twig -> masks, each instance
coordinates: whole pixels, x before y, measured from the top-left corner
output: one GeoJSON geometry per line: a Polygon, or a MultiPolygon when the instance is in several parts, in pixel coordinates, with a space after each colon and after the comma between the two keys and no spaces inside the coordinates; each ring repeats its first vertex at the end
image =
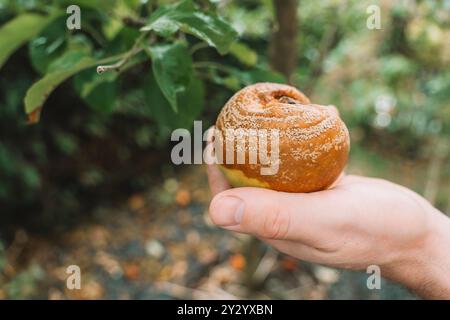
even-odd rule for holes
{"type": "Polygon", "coordinates": [[[88,24],[87,26],[83,26],[83,28],[87,30],[88,32],[99,45],[103,46],[106,44],[104,39],[102,37],[101,33],[99,32],[94,28],[88,24]]]}
{"type": "Polygon", "coordinates": [[[231,73],[231,68],[228,67],[219,63],[210,61],[201,61],[197,62],[194,62],[193,64],[194,68],[211,68],[226,72],[227,73],[231,73]]]}
{"type": "Polygon", "coordinates": [[[197,43],[191,47],[190,52],[191,55],[195,53],[197,51],[201,49],[209,47],[209,44],[205,42],[200,42],[198,43],[197,43]]]}
{"type": "Polygon", "coordinates": [[[297,41],[298,37],[298,20],[297,16],[298,6],[298,0],[283,0],[285,1],[272,0],[275,16],[275,25],[269,47],[269,59],[272,67],[284,75],[289,83],[292,81],[291,77],[297,66],[298,52],[298,45],[297,41]]]}
{"type": "Polygon", "coordinates": [[[277,261],[278,253],[270,248],[265,249],[267,250],[265,254],[262,258],[253,275],[253,282],[258,283],[263,283],[271,272],[277,261]]]}
{"type": "MultiPolygon", "coordinates": [[[[315,87],[320,77],[323,73],[323,64],[329,53],[332,49],[338,45],[339,37],[338,31],[339,27],[337,21],[328,28],[323,37],[318,49],[319,53],[312,63],[310,70],[310,74],[308,84],[304,88],[304,92],[308,95],[312,95],[315,87]]],[[[341,12],[341,10],[345,10],[346,8],[345,4],[341,4],[333,9],[337,12],[341,12]]]]}
{"type": "Polygon", "coordinates": [[[424,191],[424,196],[430,203],[434,205],[438,194],[439,185],[440,181],[442,168],[449,148],[449,146],[446,140],[437,138],[434,144],[433,152],[430,159],[427,172],[427,177],[425,186],[424,191]]]}
{"type": "Polygon", "coordinates": [[[322,39],[319,49],[319,53],[317,57],[313,62],[311,67],[310,78],[309,83],[305,86],[304,90],[306,94],[312,94],[312,93],[317,82],[323,72],[323,63],[327,56],[330,50],[337,34],[337,24],[333,24],[327,31],[322,39]]]}
{"type": "Polygon", "coordinates": [[[121,68],[128,62],[131,57],[137,54],[143,50],[143,48],[142,47],[138,47],[143,38],[147,35],[146,34],[142,34],[136,41],[133,46],[124,56],[121,60],[114,64],[110,65],[101,65],[97,67],[97,74],[101,74],[105,72],[113,70],[120,71],[121,68]]]}
{"type": "Polygon", "coordinates": [[[155,284],[156,288],[169,293],[174,297],[180,299],[191,299],[193,298],[199,300],[209,299],[218,300],[239,300],[239,298],[225,291],[219,287],[215,286],[209,286],[208,290],[191,288],[178,284],[167,281],[162,281],[155,284]]]}
{"type": "Polygon", "coordinates": [[[120,71],[121,68],[128,62],[131,57],[137,54],[143,50],[143,48],[138,48],[135,50],[129,51],[127,55],[122,59],[116,63],[111,65],[101,65],[97,67],[97,73],[100,74],[113,70],[120,71]]]}
{"type": "Polygon", "coordinates": [[[138,18],[127,16],[122,18],[122,22],[126,25],[130,27],[139,28],[139,29],[144,26],[146,25],[145,20],[138,18]]]}

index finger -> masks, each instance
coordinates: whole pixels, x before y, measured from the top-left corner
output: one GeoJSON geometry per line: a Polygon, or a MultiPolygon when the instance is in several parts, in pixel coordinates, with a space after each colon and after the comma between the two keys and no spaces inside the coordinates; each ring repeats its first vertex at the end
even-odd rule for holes
{"type": "Polygon", "coordinates": [[[217,194],[231,188],[230,184],[228,182],[223,174],[217,166],[218,165],[208,165],[207,167],[207,171],[209,184],[212,194],[213,197],[217,194]]]}

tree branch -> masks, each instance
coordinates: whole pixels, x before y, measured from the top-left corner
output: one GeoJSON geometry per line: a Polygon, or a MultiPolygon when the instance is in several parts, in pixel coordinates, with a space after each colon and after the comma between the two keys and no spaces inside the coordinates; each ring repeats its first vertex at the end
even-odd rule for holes
{"type": "Polygon", "coordinates": [[[291,77],[297,66],[298,54],[298,43],[297,39],[298,33],[298,23],[297,14],[298,0],[273,0],[276,22],[269,49],[269,53],[270,63],[273,68],[283,74],[289,83],[291,82],[291,77]]]}

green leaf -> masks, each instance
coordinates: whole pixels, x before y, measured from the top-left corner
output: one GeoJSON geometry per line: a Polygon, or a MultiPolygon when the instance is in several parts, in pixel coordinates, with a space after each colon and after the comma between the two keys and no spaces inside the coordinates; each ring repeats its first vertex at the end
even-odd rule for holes
{"type": "Polygon", "coordinates": [[[118,78],[122,73],[127,71],[130,68],[148,60],[148,56],[143,53],[131,58],[119,71],[111,72],[107,72],[100,75],[97,73],[95,69],[88,69],[82,71],[74,77],[73,81],[74,87],[79,96],[94,110],[102,112],[109,112],[113,111],[116,105],[118,78]]]}
{"type": "Polygon", "coordinates": [[[115,106],[117,87],[117,81],[105,81],[98,84],[84,99],[89,106],[93,109],[101,112],[108,113],[113,111],[115,106]]]}
{"type": "Polygon", "coordinates": [[[241,81],[238,77],[233,75],[225,77],[221,77],[214,72],[211,80],[215,83],[219,85],[221,85],[233,91],[237,91],[237,90],[241,89],[242,85],[241,81]]]}
{"type": "Polygon", "coordinates": [[[54,14],[50,16],[45,16],[37,14],[28,14],[23,14],[18,16],[7,23],[0,29],[0,69],[13,52],[29,40],[39,34],[42,29],[46,27],[47,24],[55,18],[54,14]]]}
{"type": "Polygon", "coordinates": [[[44,74],[48,65],[62,52],[60,51],[64,49],[65,41],[64,37],[59,37],[50,42],[44,37],[39,37],[32,40],[29,45],[29,51],[31,62],[33,66],[39,73],[44,74]]]}
{"type": "Polygon", "coordinates": [[[163,94],[169,102],[172,108],[176,113],[178,110],[177,96],[185,91],[190,82],[193,71],[192,64],[192,59],[186,46],[186,45],[180,42],[177,42],[172,44],[166,44],[151,46],[148,50],[152,60],[152,67],[155,78],[163,94]]]}
{"type": "Polygon", "coordinates": [[[119,73],[115,72],[108,72],[100,75],[94,70],[84,70],[74,77],[74,86],[80,97],[84,98],[91,94],[94,89],[100,84],[104,82],[114,82],[117,78],[119,73]]]}
{"type": "Polygon", "coordinates": [[[97,61],[89,57],[87,57],[85,51],[73,51],[65,54],[49,66],[49,73],[32,85],[27,92],[24,100],[26,113],[28,114],[29,122],[34,123],[39,121],[40,112],[45,101],[53,90],[66,79],[80,71],[89,67],[96,65],[97,61]]]}
{"type": "Polygon", "coordinates": [[[231,45],[237,36],[237,32],[233,29],[231,25],[220,17],[213,13],[204,13],[197,10],[191,0],[186,0],[171,6],[159,8],[150,18],[150,22],[144,27],[140,31],[148,31],[152,30],[164,37],[170,36],[179,30],[193,35],[206,42],[211,46],[215,47],[221,55],[227,53],[231,45]]]}
{"type": "Polygon", "coordinates": [[[243,43],[241,43],[235,42],[231,44],[230,49],[230,53],[234,56],[242,63],[247,66],[252,67],[256,65],[258,58],[257,53],[243,43]]]}
{"type": "Polygon", "coordinates": [[[204,107],[204,95],[205,95],[203,82],[194,74],[190,83],[185,92],[178,97],[178,103],[180,106],[180,110],[176,113],[174,112],[169,103],[160,89],[153,75],[150,73],[146,76],[144,92],[147,104],[151,109],[151,114],[160,127],[161,132],[169,132],[175,128],[185,128],[189,129],[193,126],[193,121],[200,115],[204,107]]]}
{"type": "Polygon", "coordinates": [[[195,12],[192,16],[188,16],[181,20],[183,21],[182,31],[192,34],[208,43],[211,46],[215,47],[221,55],[228,52],[230,46],[235,40],[237,36],[237,32],[224,20],[216,15],[211,14],[207,15],[200,12],[195,12]]]}
{"type": "Polygon", "coordinates": [[[110,40],[105,48],[105,54],[110,55],[118,54],[126,51],[130,49],[134,44],[137,39],[140,35],[139,31],[133,28],[128,27],[124,27],[119,30],[112,40],[110,40]]]}
{"type": "Polygon", "coordinates": [[[145,26],[141,28],[141,31],[148,31],[152,30],[164,37],[167,37],[178,31],[182,23],[178,20],[182,19],[182,17],[193,13],[195,9],[193,5],[192,1],[187,0],[168,6],[162,6],[157,10],[150,16],[149,23],[145,26]]]}
{"type": "Polygon", "coordinates": [[[31,40],[28,45],[30,61],[35,70],[42,74],[45,74],[48,66],[63,53],[66,47],[66,17],[61,16],[50,23],[41,31],[39,35],[31,40]]]}
{"type": "Polygon", "coordinates": [[[82,9],[94,9],[100,11],[104,11],[109,10],[114,7],[116,6],[117,0],[60,0],[58,1],[61,7],[66,8],[71,5],[76,5],[80,6],[82,11],[84,10],[82,9]]]}
{"type": "Polygon", "coordinates": [[[55,142],[58,147],[64,154],[69,155],[73,154],[78,148],[78,143],[76,138],[77,137],[67,132],[58,130],[59,131],[56,131],[53,137],[54,137],[55,142]]]}
{"type": "Polygon", "coordinates": [[[113,109],[115,104],[117,83],[116,80],[119,74],[116,72],[110,72],[99,75],[94,69],[89,69],[81,72],[74,78],[74,85],[75,89],[82,99],[94,110],[104,112],[111,112],[113,109]]]}
{"type": "MultiPolygon", "coordinates": [[[[64,54],[58,59],[51,63],[48,68],[48,73],[52,73],[63,72],[69,70],[73,70],[80,61],[84,59],[89,57],[89,53],[84,50],[77,50],[73,51],[69,51],[64,54]]],[[[94,59],[88,58],[92,61],[94,59]]]]}
{"type": "Polygon", "coordinates": [[[284,76],[277,72],[259,68],[255,68],[249,71],[241,71],[233,68],[232,74],[236,76],[241,80],[244,85],[252,84],[258,82],[266,82],[285,83],[285,79],[284,76]]]}
{"type": "Polygon", "coordinates": [[[380,70],[379,68],[381,74],[385,79],[389,81],[393,81],[397,80],[402,77],[411,77],[415,73],[417,68],[414,64],[414,62],[400,55],[386,55],[380,59],[380,70]]]}
{"type": "Polygon", "coordinates": [[[32,189],[39,187],[41,180],[40,181],[40,176],[38,172],[33,166],[27,165],[23,165],[22,168],[21,173],[24,181],[27,186],[28,187],[32,189]]]}
{"type": "Polygon", "coordinates": [[[139,0],[125,0],[124,2],[127,7],[132,10],[133,10],[139,5],[141,1],[139,0]]]}
{"type": "Polygon", "coordinates": [[[247,85],[253,84],[259,82],[266,82],[285,83],[284,76],[277,72],[264,69],[256,67],[251,69],[252,70],[245,71],[231,67],[222,66],[225,67],[220,73],[217,69],[211,68],[209,71],[210,79],[215,83],[223,86],[231,90],[235,91],[247,85]],[[222,73],[225,72],[226,76],[222,75],[222,73]]]}

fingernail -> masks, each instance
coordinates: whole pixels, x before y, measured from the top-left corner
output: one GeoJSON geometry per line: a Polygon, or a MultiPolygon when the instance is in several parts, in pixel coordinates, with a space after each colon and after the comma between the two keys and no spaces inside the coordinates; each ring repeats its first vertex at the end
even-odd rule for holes
{"type": "Polygon", "coordinates": [[[244,203],[241,199],[231,196],[224,196],[214,200],[211,209],[212,220],[216,225],[226,227],[224,226],[229,226],[238,225],[241,221],[243,216],[244,210],[244,203]]]}

